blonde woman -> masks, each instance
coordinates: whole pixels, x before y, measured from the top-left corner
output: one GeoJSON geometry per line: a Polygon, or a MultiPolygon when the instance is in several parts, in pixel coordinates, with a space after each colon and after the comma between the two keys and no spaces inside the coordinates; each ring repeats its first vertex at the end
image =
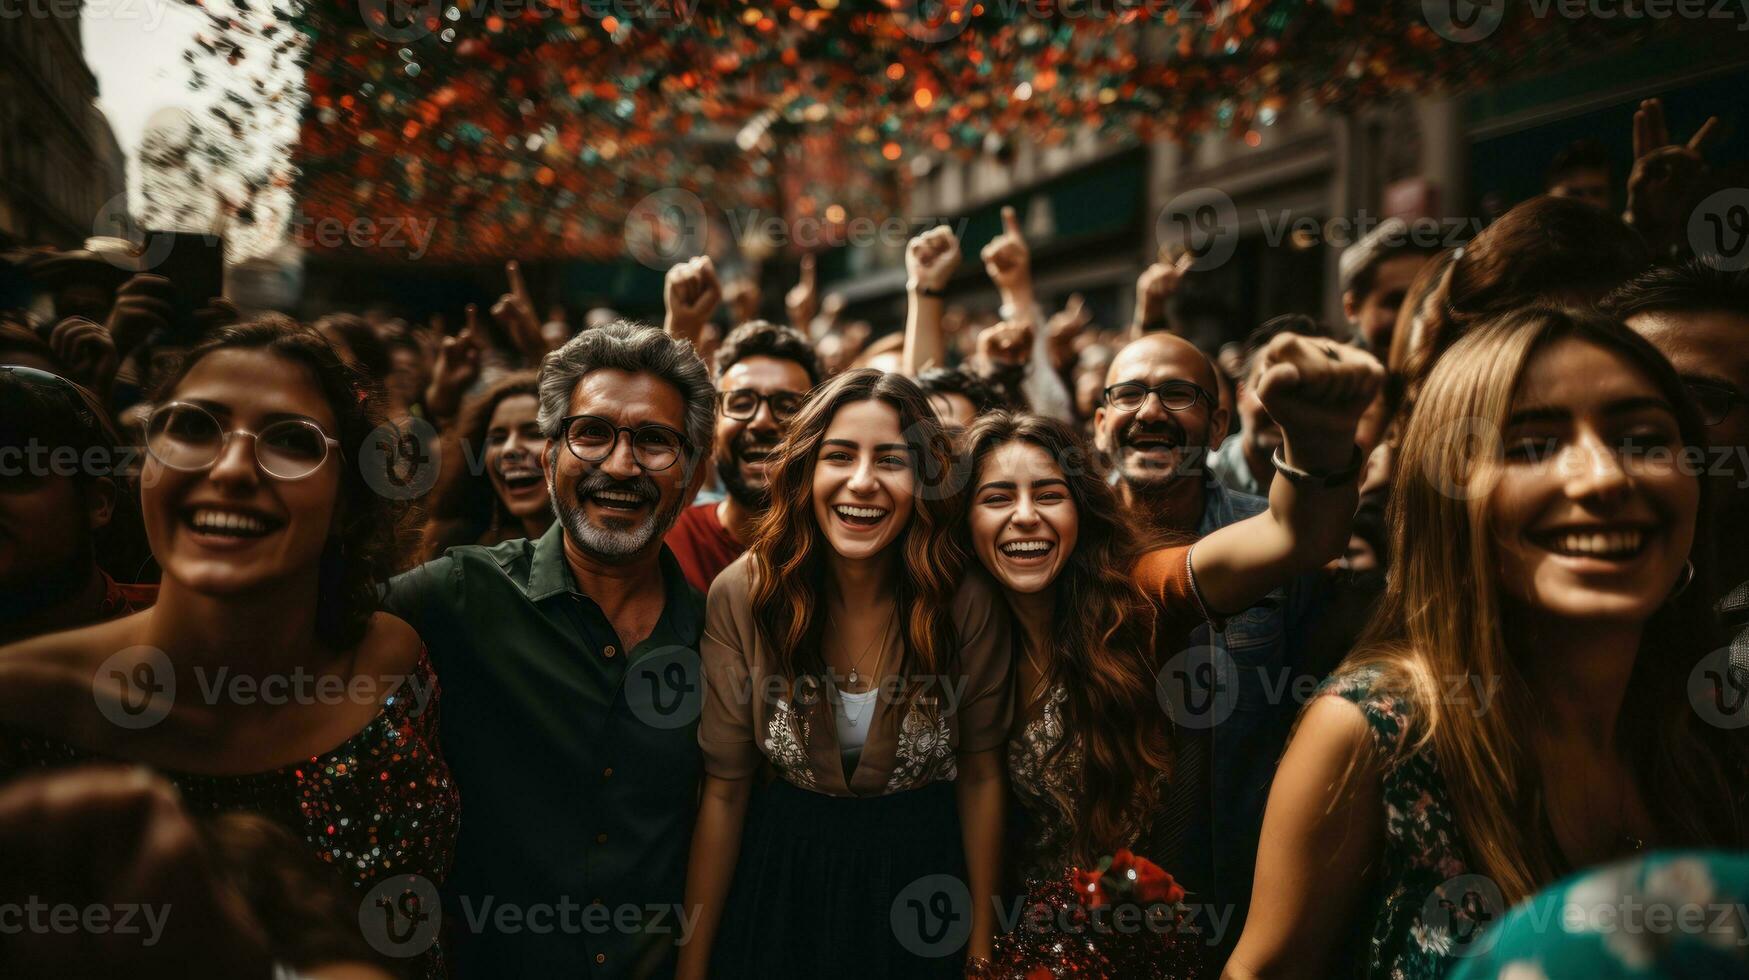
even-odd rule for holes
{"type": "Polygon", "coordinates": [[[1709,724],[1689,695],[1690,678],[1715,649],[1705,600],[1708,545],[1699,477],[1673,461],[1701,443],[1701,426],[1673,369],[1653,348],[1617,321],[1535,308],[1479,325],[1457,342],[1432,370],[1403,438],[1390,517],[1396,562],[1383,605],[1366,638],[1306,709],[1275,778],[1265,819],[1249,919],[1226,977],[1442,976],[1490,918],[1566,873],[1648,847],[1743,847],[1743,753],[1733,733],[1709,724]]]}

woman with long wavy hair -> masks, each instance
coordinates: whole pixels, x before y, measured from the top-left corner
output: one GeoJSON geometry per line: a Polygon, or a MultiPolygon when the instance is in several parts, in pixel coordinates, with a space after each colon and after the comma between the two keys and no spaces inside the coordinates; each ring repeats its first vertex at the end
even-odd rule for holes
{"type": "Polygon", "coordinates": [[[540,463],[547,442],[538,425],[538,374],[529,370],[504,376],[465,406],[456,427],[443,441],[441,460],[442,469],[427,509],[428,519],[420,545],[421,561],[433,560],[450,547],[470,544],[491,545],[516,538],[537,539],[550,527],[554,517],[540,463]]]}
{"type": "Polygon", "coordinates": [[[815,392],[792,421],[769,470],[771,504],[749,552],[718,576],[710,591],[702,650],[706,687],[700,731],[706,778],[688,872],[686,904],[701,916],[680,960],[681,977],[958,977],[963,969],[958,943],[936,949],[927,936],[901,936],[891,921],[899,892],[914,882],[958,878],[970,899],[967,949],[986,956],[993,938],[1003,807],[1001,756],[1010,720],[1008,619],[985,576],[968,566],[955,539],[954,460],[925,394],[910,379],[864,368],[844,373],[815,392]],[[765,762],[778,779],[757,792],[752,783],[765,762]]]}
{"type": "MultiPolygon", "coordinates": [[[[414,874],[439,884],[447,875],[457,834],[458,796],[438,742],[437,678],[415,630],[379,607],[379,588],[394,570],[403,506],[387,493],[391,461],[365,451],[383,418],[380,396],[313,330],[268,321],[227,328],[191,350],[155,395],[146,431],[140,505],[151,550],[163,573],[155,606],[92,626],[41,636],[0,649],[0,780],[30,770],[112,760],[144,765],[167,775],[194,812],[251,811],[276,821],[301,838],[314,858],[336,868],[361,892],[414,874]]],[[[440,953],[429,947],[420,963],[427,975],[443,975],[440,953]]]]}
{"type": "Polygon", "coordinates": [[[1227,970],[1234,977],[1330,976],[1346,940],[1364,962],[1343,965],[1366,976],[1437,977],[1448,971],[1491,918],[1564,874],[1648,847],[1744,847],[1744,747],[1706,685],[1731,672],[1706,597],[1711,545],[1699,471],[1703,429],[1676,373],[1652,346],[1620,322],[1589,314],[1534,307],[1472,327],[1433,367],[1403,435],[1390,514],[1394,568],[1381,608],[1361,644],[1304,711],[1271,790],[1249,921],[1227,970]]]}
{"type": "MultiPolygon", "coordinates": [[[[1184,845],[1163,825],[1174,759],[1174,731],[1156,693],[1156,674],[1197,623],[1248,607],[1292,576],[1315,568],[1341,549],[1355,501],[1357,472],[1335,482],[1290,475],[1274,482],[1268,511],[1189,543],[1150,549],[1071,426],[1038,416],[997,413],[980,418],[964,436],[964,469],[970,475],[962,540],[999,585],[1018,626],[1015,665],[1016,719],[1006,762],[1019,813],[1013,865],[1032,888],[1060,878],[1068,867],[1092,868],[1102,856],[1127,847],[1172,869],[1184,845]]],[[[1380,366],[1363,352],[1314,339],[1283,334],[1259,352],[1259,396],[1283,426],[1283,473],[1336,468],[1354,456],[1355,427],[1382,378],[1380,366]]]]}

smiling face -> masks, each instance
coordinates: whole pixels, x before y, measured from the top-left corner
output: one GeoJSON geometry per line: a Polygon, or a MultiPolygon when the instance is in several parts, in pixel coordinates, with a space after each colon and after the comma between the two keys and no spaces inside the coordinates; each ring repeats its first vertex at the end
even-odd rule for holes
{"type": "Polygon", "coordinates": [[[1699,482],[1674,462],[1683,449],[1678,422],[1666,398],[1648,377],[1620,355],[1569,337],[1551,344],[1532,359],[1519,385],[1503,437],[1505,453],[1500,476],[1488,499],[1503,589],[1511,600],[1551,617],[1643,623],[1666,600],[1679,580],[1693,541],[1699,498],[1699,482]]]}
{"type": "MultiPolygon", "coordinates": [[[[339,511],[342,456],[331,448],[318,469],[299,480],[281,480],[266,474],[258,464],[255,438],[231,435],[215,462],[205,470],[177,471],[148,456],[142,474],[142,510],[150,547],[165,576],[194,591],[212,594],[239,594],[273,588],[304,575],[314,577],[339,511]]],[[[209,353],[191,368],[167,399],[201,406],[226,430],[257,431],[281,418],[310,421],[332,438],[338,422],[306,366],[263,351],[236,349],[209,353]]]]}
{"type": "MultiPolygon", "coordinates": [[[[1225,429],[1225,414],[1201,397],[1186,410],[1174,412],[1165,408],[1157,395],[1149,395],[1139,409],[1127,413],[1102,403],[1093,416],[1098,449],[1114,457],[1121,480],[1137,489],[1157,488],[1178,477],[1185,463],[1197,461],[1225,429]]],[[[1212,393],[1217,389],[1213,366],[1197,348],[1180,338],[1165,334],[1153,334],[1129,344],[1116,356],[1106,376],[1107,386],[1129,381],[1155,387],[1169,381],[1189,381],[1212,393]]]]}
{"type": "Polygon", "coordinates": [[[546,440],[537,423],[538,401],[533,394],[516,394],[501,399],[494,408],[485,437],[484,463],[495,494],[509,513],[521,520],[537,515],[550,506],[540,461],[546,447],[546,440]]]}
{"type": "MultiPolygon", "coordinates": [[[[767,460],[782,439],[784,426],[772,413],[770,401],[761,401],[752,419],[733,419],[719,408],[716,419],[716,466],[727,493],[744,506],[761,512],[768,503],[767,460]]],[[[793,360],[756,355],[741,359],[724,371],[717,385],[720,392],[751,391],[764,396],[793,395],[798,404],[812,387],[806,370],[793,360]]]]}
{"type": "Polygon", "coordinates": [[[871,399],[844,404],[836,413],[825,432],[813,469],[812,494],[814,517],[834,551],[843,559],[857,561],[876,557],[903,532],[911,516],[916,483],[912,453],[901,430],[899,413],[885,402],[871,399]]]}
{"type": "Polygon", "coordinates": [[[1004,588],[1023,595],[1043,591],[1055,581],[1076,548],[1079,530],[1079,512],[1061,468],[1045,449],[1030,442],[1014,441],[998,447],[986,455],[976,475],[969,524],[974,550],[983,565],[1004,588]]]}
{"type": "MultiPolygon", "coordinates": [[[[684,456],[660,471],[646,471],[634,457],[631,435],[618,432],[609,456],[597,462],[586,462],[565,445],[563,437],[547,451],[549,493],[556,513],[573,543],[584,553],[599,560],[613,562],[637,559],[656,546],[673,523],[689,496],[688,467],[684,456]]],[[[634,429],[654,422],[684,433],[686,404],[678,388],[654,375],[601,367],[582,377],[573,391],[567,416],[593,415],[616,425],[634,429]]]]}

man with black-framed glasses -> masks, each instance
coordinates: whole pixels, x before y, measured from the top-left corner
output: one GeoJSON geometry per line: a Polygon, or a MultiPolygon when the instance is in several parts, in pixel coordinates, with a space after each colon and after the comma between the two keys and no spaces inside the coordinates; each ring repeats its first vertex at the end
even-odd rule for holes
{"type": "Polygon", "coordinates": [[[689,342],[624,320],[585,331],[545,357],[540,374],[538,422],[549,443],[541,462],[557,520],[540,539],[459,548],[391,581],[385,604],[421,632],[443,685],[442,744],[462,794],[462,818],[453,871],[444,884],[444,934],[453,936],[454,976],[615,978],[665,975],[690,920],[681,908],[687,855],[701,772],[696,726],[702,699],[698,653],[704,604],[662,539],[702,483],[711,454],[716,398],[705,366],[689,342]]]}
{"type": "Polygon", "coordinates": [[[1620,318],[1660,350],[1681,375],[1706,428],[1707,451],[1705,470],[1711,484],[1720,594],[1715,598],[1721,616],[1732,635],[1731,656],[1738,665],[1749,666],[1749,550],[1742,543],[1749,539],[1749,269],[1730,270],[1715,262],[1698,259],[1677,266],[1655,267],[1633,278],[1603,300],[1604,311],[1620,318]]]}
{"type": "Polygon", "coordinates": [[[718,574],[744,552],[768,504],[766,469],[787,425],[823,374],[811,343],[798,331],[756,319],[733,330],[717,350],[715,360],[719,391],[715,432],[715,470],[724,492],[723,499],[698,503],[681,514],[666,538],[690,583],[704,593],[718,574]]]}

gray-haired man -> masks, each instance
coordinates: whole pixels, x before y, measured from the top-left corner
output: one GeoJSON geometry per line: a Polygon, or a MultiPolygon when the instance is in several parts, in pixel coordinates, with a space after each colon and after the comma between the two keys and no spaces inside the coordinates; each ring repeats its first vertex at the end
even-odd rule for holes
{"type": "Polygon", "coordinates": [[[443,887],[445,927],[458,977],[641,977],[671,973],[674,944],[688,938],[692,919],[682,908],[685,868],[700,771],[696,735],[699,700],[698,655],[704,601],[687,583],[662,538],[703,480],[713,437],[714,395],[705,366],[689,345],[652,328],[622,321],[584,332],[545,357],[541,371],[539,424],[551,442],[542,461],[557,521],[541,539],[459,548],[392,581],[387,605],[423,635],[442,683],[441,743],[462,794],[461,829],[453,871],[443,887]]]}

